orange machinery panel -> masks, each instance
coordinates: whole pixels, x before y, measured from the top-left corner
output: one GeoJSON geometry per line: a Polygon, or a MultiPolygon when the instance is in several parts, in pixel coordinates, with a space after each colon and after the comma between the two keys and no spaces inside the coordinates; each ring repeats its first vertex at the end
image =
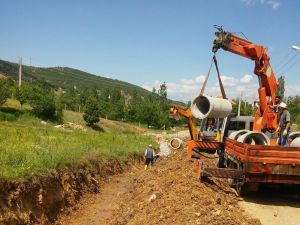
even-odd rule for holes
{"type": "Polygon", "coordinates": [[[214,151],[220,148],[220,142],[212,141],[199,141],[189,140],[188,142],[187,140],[188,150],[188,159],[191,159],[192,155],[192,151],[194,147],[195,148],[205,151],[214,151]]]}

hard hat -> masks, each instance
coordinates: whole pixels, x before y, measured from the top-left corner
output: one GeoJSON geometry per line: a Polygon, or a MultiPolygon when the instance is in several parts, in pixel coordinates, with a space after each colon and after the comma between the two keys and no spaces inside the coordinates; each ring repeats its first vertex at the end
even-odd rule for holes
{"type": "Polygon", "coordinates": [[[149,144],[149,147],[152,147],[152,144],[149,144]]]}
{"type": "Polygon", "coordinates": [[[284,108],[285,108],[286,110],[287,106],[284,102],[280,102],[279,107],[284,108]]]}

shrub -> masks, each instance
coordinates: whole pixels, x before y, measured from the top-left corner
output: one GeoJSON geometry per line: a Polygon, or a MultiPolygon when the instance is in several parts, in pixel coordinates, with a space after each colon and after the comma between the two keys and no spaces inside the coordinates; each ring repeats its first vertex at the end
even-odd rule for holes
{"type": "Polygon", "coordinates": [[[13,81],[9,78],[5,78],[7,79],[0,80],[0,105],[4,104],[9,97],[11,96],[12,92],[13,81]]]}
{"type": "Polygon", "coordinates": [[[88,126],[92,126],[100,121],[99,116],[100,116],[99,107],[96,98],[91,96],[92,97],[89,97],[87,101],[85,106],[85,110],[83,116],[84,119],[88,126]]]}

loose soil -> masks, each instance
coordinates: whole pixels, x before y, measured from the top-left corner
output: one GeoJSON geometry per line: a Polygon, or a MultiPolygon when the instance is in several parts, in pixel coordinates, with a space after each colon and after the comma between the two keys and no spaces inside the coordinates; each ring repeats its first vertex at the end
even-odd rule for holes
{"type": "Polygon", "coordinates": [[[188,161],[185,151],[174,151],[169,157],[159,159],[153,167],[145,172],[142,164],[135,165],[130,171],[118,176],[112,177],[107,185],[105,185],[100,194],[89,196],[72,210],[61,217],[57,224],[93,225],[100,224],[114,225],[129,224],[227,224],[261,224],[258,219],[253,219],[246,215],[238,204],[238,198],[234,190],[228,187],[227,182],[212,179],[207,183],[199,183],[195,177],[195,161],[188,161]]]}

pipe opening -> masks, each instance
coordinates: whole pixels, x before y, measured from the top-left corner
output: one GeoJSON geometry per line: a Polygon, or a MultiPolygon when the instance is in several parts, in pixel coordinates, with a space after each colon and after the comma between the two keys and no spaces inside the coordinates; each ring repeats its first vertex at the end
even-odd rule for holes
{"type": "Polygon", "coordinates": [[[232,109],[232,106],[230,102],[226,99],[216,98],[204,95],[200,95],[202,96],[197,96],[192,102],[191,109],[192,113],[195,118],[203,119],[208,118],[224,118],[230,114],[232,109]]]}
{"type": "Polygon", "coordinates": [[[269,143],[269,138],[264,134],[259,132],[251,131],[245,134],[240,136],[237,140],[239,142],[240,142],[252,145],[268,145],[269,143]]]}
{"type": "Polygon", "coordinates": [[[206,114],[209,112],[210,107],[210,103],[208,99],[203,96],[201,96],[197,97],[194,101],[194,102],[201,113],[205,115],[206,114]]]}

